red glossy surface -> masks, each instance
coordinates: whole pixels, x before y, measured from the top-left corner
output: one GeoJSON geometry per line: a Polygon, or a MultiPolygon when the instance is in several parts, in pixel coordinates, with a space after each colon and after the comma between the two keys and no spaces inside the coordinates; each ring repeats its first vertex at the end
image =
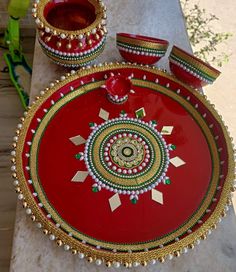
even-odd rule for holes
{"type": "Polygon", "coordinates": [[[69,43],[67,41],[63,42],[60,48],[57,47],[58,38],[57,36],[53,36],[49,42],[44,41],[49,47],[55,50],[58,50],[62,52],[73,53],[80,53],[88,50],[96,46],[100,41],[101,40],[96,40],[94,39],[94,35],[91,35],[92,39],[91,38],[92,44],[90,45],[88,45],[85,38],[80,41],[84,44],[83,45],[81,49],[79,46],[78,40],[74,39],[75,40],[70,41],[71,45],[71,49],[69,49],[65,46],[69,43]]]}
{"type": "MultiPolygon", "coordinates": [[[[139,55],[135,54],[132,52],[128,52],[119,49],[119,51],[122,57],[126,60],[133,63],[147,64],[150,65],[154,64],[158,61],[159,61],[161,57],[157,56],[151,56],[139,55]]],[[[117,33],[117,39],[120,37],[128,38],[132,40],[132,43],[135,48],[135,46],[136,42],[138,47],[139,45],[139,43],[140,41],[158,44],[161,45],[165,45],[166,48],[165,49],[167,50],[169,43],[167,40],[164,40],[152,37],[127,33],[117,33]]]]}
{"type": "Polygon", "coordinates": [[[171,71],[177,78],[185,83],[189,84],[188,85],[198,89],[207,85],[207,84],[205,81],[201,80],[188,72],[179,66],[174,63],[170,62],[170,69],[171,71]]]}
{"type": "Polygon", "coordinates": [[[190,86],[194,87],[195,88],[200,88],[208,84],[206,82],[201,80],[188,72],[179,66],[175,64],[170,61],[170,67],[171,71],[177,78],[185,83],[186,83],[190,86]]]}
{"type": "Polygon", "coordinates": [[[48,4],[45,8],[44,15],[49,24],[59,29],[65,30],[72,31],[83,29],[89,26],[96,18],[95,11],[94,7],[87,1],[72,0],[68,1],[53,1],[48,4]]]}
{"type": "Polygon", "coordinates": [[[119,50],[120,53],[123,58],[127,61],[134,63],[146,64],[150,65],[154,64],[159,61],[161,57],[150,56],[138,55],[133,53],[127,52],[123,50],[119,50]]]}
{"type": "MultiPolygon", "coordinates": [[[[58,111],[46,129],[39,147],[39,158],[38,162],[39,174],[42,186],[51,204],[67,223],[71,224],[74,228],[97,239],[120,243],[139,242],[154,239],[167,234],[186,222],[198,208],[208,188],[212,170],[210,154],[206,140],[199,126],[190,114],[179,104],[166,95],[139,87],[134,87],[135,94],[130,95],[128,101],[122,105],[116,105],[107,102],[105,89],[99,89],[81,96],[68,104],[58,111]],[[186,162],[184,166],[177,168],[171,165],[167,174],[172,180],[172,185],[160,185],[156,188],[164,193],[164,205],[160,205],[150,199],[150,193],[143,194],[136,205],[131,204],[128,196],[121,196],[122,206],[112,213],[110,209],[108,199],[114,194],[105,190],[98,193],[92,193],[91,189],[92,181],[90,177],[83,183],[75,183],[69,182],[77,170],[86,170],[84,163],[75,159],[74,155],[83,150],[83,146],[74,146],[68,139],[73,136],[81,135],[86,139],[90,132],[88,122],[95,122],[99,124],[103,121],[97,116],[101,107],[110,113],[109,119],[117,117],[121,110],[125,110],[129,116],[134,117],[134,111],[144,106],[146,113],[145,121],[156,119],[158,123],[157,129],[161,129],[163,125],[170,125],[175,127],[171,136],[165,136],[166,142],[175,144],[177,148],[171,153],[171,157],[178,156],[186,162]]],[[[227,148],[220,126],[205,106],[184,87],[164,77],[145,72],[147,80],[154,81],[158,78],[160,84],[165,86],[168,81],[173,92],[180,88],[183,96],[191,95],[191,103],[198,103],[200,112],[207,113],[206,122],[214,124],[213,131],[214,135],[219,135],[218,144],[223,150],[220,155],[225,162],[222,168],[222,173],[227,176],[227,148]]],[[[31,130],[38,126],[36,118],[42,118],[44,114],[43,109],[49,107],[51,99],[58,100],[61,92],[65,94],[69,92],[69,83],[51,96],[38,111],[29,128],[26,141],[30,140],[32,136],[31,130]]],[[[111,72],[120,73],[126,77],[133,73],[135,78],[143,78],[143,72],[137,69],[124,69],[111,72]]],[[[90,82],[92,78],[103,80],[105,72],[101,72],[81,79],[84,83],[90,82]]],[[[80,84],[80,78],[70,84],[76,89],[80,84]]],[[[22,158],[25,166],[28,160],[22,153],[22,158]]],[[[29,146],[25,144],[24,153],[29,151],[29,146]]],[[[220,184],[224,184],[224,178],[220,178],[220,184]]],[[[25,176],[29,179],[29,174],[25,170],[25,176]]],[[[208,213],[202,220],[209,218],[208,213]]],[[[213,210],[217,203],[212,203],[213,210]]],[[[221,192],[217,191],[217,198],[221,192]]],[[[192,229],[197,229],[199,224],[192,229]]]]}
{"type": "Polygon", "coordinates": [[[112,76],[108,79],[107,79],[105,83],[106,89],[108,93],[114,96],[122,97],[128,94],[129,92],[132,88],[132,84],[130,80],[120,75],[115,75],[117,76],[112,76]]]}
{"type": "Polygon", "coordinates": [[[135,88],[136,96],[130,96],[128,102],[122,106],[116,107],[112,103],[108,104],[105,92],[100,90],[94,91],[71,102],[58,112],[47,128],[40,146],[38,165],[41,182],[48,199],[62,217],[71,225],[82,232],[97,239],[123,243],[145,241],[153,239],[174,230],[189,218],[198,207],[207,189],[211,174],[211,160],[206,141],[200,129],[186,111],[179,105],[167,97],[141,88],[135,88]],[[144,120],[158,119],[160,129],[164,125],[173,125],[176,132],[168,138],[168,142],[176,144],[177,148],[172,154],[172,156],[178,155],[187,162],[186,166],[177,169],[171,166],[168,174],[172,181],[170,186],[161,185],[157,188],[164,193],[164,206],[160,205],[150,199],[150,193],[143,194],[136,205],[131,204],[128,196],[121,196],[122,206],[113,213],[110,210],[108,199],[114,194],[105,190],[96,194],[91,191],[92,180],[89,176],[83,184],[78,184],[70,182],[77,170],[86,170],[84,163],[75,159],[75,154],[82,151],[82,147],[75,147],[68,139],[73,136],[79,135],[88,138],[90,131],[88,124],[93,121],[99,124],[103,121],[97,116],[101,107],[110,113],[110,118],[117,117],[121,109],[133,115],[134,110],[143,106],[146,108],[147,116],[144,120]],[[179,110],[181,116],[168,110],[163,111],[166,103],[179,110]]]}
{"type": "Polygon", "coordinates": [[[166,40],[156,38],[147,36],[133,34],[125,33],[117,33],[117,36],[125,37],[130,38],[134,40],[138,40],[150,42],[159,44],[166,45],[168,46],[169,42],[166,40]]]}
{"type": "MultiPolygon", "coordinates": [[[[170,68],[172,72],[177,78],[191,86],[195,88],[200,88],[206,86],[208,83],[196,77],[185,70],[181,67],[177,65],[170,60],[170,68]]],[[[194,61],[196,62],[197,61],[200,66],[201,64],[201,67],[206,67],[216,73],[217,77],[220,75],[220,71],[219,71],[205,62],[191,54],[187,52],[176,46],[173,46],[172,51],[177,49],[178,50],[176,53],[178,56],[177,52],[180,51],[182,55],[186,56],[184,57],[190,58],[194,61]]]]}
{"type": "MultiPolygon", "coordinates": [[[[65,53],[82,53],[95,47],[103,39],[102,35],[99,35],[99,37],[95,37],[95,33],[90,35],[91,44],[87,44],[85,36],[82,40],[74,39],[69,41],[66,39],[61,39],[60,35],[63,30],[72,31],[80,30],[86,28],[94,22],[96,18],[96,13],[95,8],[89,1],[79,0],[63,0],[61,1],[55,0],[49,2],[44,8],[44,16],[48,23],[53,26],[57,28],[61,29],[58,36],[51,35],[46,33],[40,38],[49,48],[65,53]],[[61,45],[60,47],[56,46],[59,41],[61,45]],[[67,48],[69,42],[71,47],[67,48]]],[[[44,32],[44,28],[39,27],[39,31],[44,32]]]]}
{"type": "Polygon", "coordinates": [[[176,46],[173,46],[172,51],[175,47],[177,49],[183,54],[187,57],[189,57],[196,61],[200,64],[205,66],[215,72],[220,74],[220,71],[219,71],[213,67],[211,66],[207,63],[198,58],[192,54],[191,54],[184,50],[176,46]]]}

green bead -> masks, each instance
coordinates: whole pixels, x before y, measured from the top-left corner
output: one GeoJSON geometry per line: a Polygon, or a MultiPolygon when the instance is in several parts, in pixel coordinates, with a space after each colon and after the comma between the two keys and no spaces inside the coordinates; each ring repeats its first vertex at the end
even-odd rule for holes
{"type": "Polygon", "coordinates": [[[131,201],[132,204],[136,204],[138,200],[135,198],[134,197],[131,201]]]}
{"type": "Polygon", "coordinates": [[[126,114],[125,110],[123,110],[122,109],[121,114],[126,114]]]}
{"type": "Polygon", "coordinates": [[[171,146],[172,150],[175,150],[176,148],[176,146],[172,144],[171,146]]]}
{"type": "Polygon", "coordinates": [[[171,180],[170,179],[166,179],[165,182],[165,184],[170,185],[171,184],[171,180]]]}
{"type": "Polygon", "coordinates": [[[94,122],[90,122],[89,125],[91,127],[92,127],[96,124],[94,122]]]}
{"type": "Polygon", "coordinates": [[[157,121],[155,120],[150,121],[153,123],[151,124],[157,124],[157,121]]]}
{"type": "Polygon", "coordinates": [[[82,155],[78,153],[78,154],[75,155],[76,160],[77,159],[80,159],[82,155]]]}
{"type": "Polygon", "coordinates": [[[92,191],[96,193],[97,192],[99,191],[98,187],[92,187],[92,191]]]}
{"type": "Polygon", "coordinates": [[[135,111],[136,118],[140,119],[146,116],[146,114],[144,108],[141,108],[135,111]]]}

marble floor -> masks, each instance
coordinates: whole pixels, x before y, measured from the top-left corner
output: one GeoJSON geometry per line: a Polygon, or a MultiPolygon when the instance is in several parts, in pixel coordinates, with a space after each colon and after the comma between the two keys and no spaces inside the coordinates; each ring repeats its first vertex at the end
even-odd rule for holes
{"type": "MultiPolygon", "coordinates": [[[[11,254],[12,239],[14,227],[16,204],[16,195],[14,191],[14,187],[12,185],[12,180],[10,172],[10,154],[12,138],[19,118],[22,116],[23,109],[21,105],[16,91],[10,80],[9,74],[2,71],[5,66],[2,56],[4,51],[0,48],[0,271],[3,272],[9,271],[9,267],[11,254]]],[[[25,55],[31,65],[32,63],[35,36],[23,37],[22,44],[25,55]]]]}

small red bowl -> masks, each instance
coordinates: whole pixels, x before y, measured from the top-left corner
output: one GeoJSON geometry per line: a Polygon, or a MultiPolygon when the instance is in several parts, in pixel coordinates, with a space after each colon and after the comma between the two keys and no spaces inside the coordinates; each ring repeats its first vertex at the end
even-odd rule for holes
{"type": "Polygon", "coordinates": [[[132,88],[132,84],[131,81],[123,76],[119,75],[112,75],[105,81],[105,85],[101,86],[103,87],[107,90],[107,94],[110,101],[116,104],[120,104],[125,102],[128,98],[128,95],[132,88]]]}
{"type": "Polygon", "coordinates": [[[117,47],[122,57],[126,60],[130,62],[145,64],[149,65],[154,64],[162,58],[165,54],[169,45],[168,41],[151,37],[144,36],[125,33],[117,33],[117,47]]]}
{"type": "Polygon", "coordinates": [[[180,80],[195,88],[200,88],[208,84],[212,84],[220,74],[220,72],[208,64],[204,62],[198,58],[181,49],[174,45],[170,54],[169,59],[170,68],[173,74],[180,80]]]}

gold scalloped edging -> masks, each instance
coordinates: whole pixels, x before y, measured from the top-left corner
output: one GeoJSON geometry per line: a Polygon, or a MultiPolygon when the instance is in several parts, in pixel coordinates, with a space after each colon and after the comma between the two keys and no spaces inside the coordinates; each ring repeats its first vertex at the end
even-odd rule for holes
{"type": "Polygon", "coordinates": [[[149,41],[145,41],[133,38],[125,37],[121,35],[117,34],[117,42],[124,43],[136,46],[144,47],[145,48],[159,50],[166,51],[168,47],[168,43],[166,44],[157,43],[149,41]]]}
{"type": "MultiPolygon", "coordinates": [[[[69,236],[63,231],[59,229],[44,216],[42,212],[38,207],[31,193],[29,192],[28,187],[22,180],[15,180],[14,183],[17,193],[19,193],[18,198],[23,201],[23,205],[26,209],[26,213],[31,215],[31,220],[37,221],[37,226],[43,229],[44,234],[48,234],[51,240],[55,240],[58,246],[64,245],[65,250],[71,250],[72,254],[79,253],[79,257],[86,257],[89,262],[95,261],[99,265],[103,260],[109,268],[112,264],[117,268],[122,262],[125,267],[137,266],[139,264],[146,265],[149,260],[154,263],[154,259],[164,263],[166,258],[178,257],[181,253],[185,253],[188,248],[192,248],[199,243],[200,239],[206,239],[206,235],[210,233],[211,229],[215,229],[217,224],[226,213],[226,207],[231,204],[230,196],[230,192],[236,189],[232,185],[234,177],[234,170],[235,166],[232,147],[231,140],[221,118],[210,104],[203,96],[184,84],[163,72],[153,67],[153,68],[122,63],[122,64],[117,63],[115,64],[112,63],[108,65],[106,64],[100,67],[95,66],[91,69],[91,67],[83,68],[78,72],[68,73],[59,80],[50,84],[50,88],[46,88],[45,91],[40,91],[43,98],[38,96],[30,109],[29,114],[25,112],[25,118],[21,118],[21,122],[18,126],[14,140],[22,143],[21,133],[26,129],[24,126],[29,123],[34,114],[40,106],[54,91],[68,83],[74,79],[95,72],[109,70],[113,68],[138,68],[150,72],[158,74],[178,83],[186,88],[198,98],[202,102],[208,106],[208,109],[221,126],[227,144],[229,164],[228,172],[219,201],[214,211],[208,219],[202,225],[198,230],[177,242],[160,249],[155,250],[151,250],[147,252],[129,253],[114,253],[96,249],[85,244],[81,243],[69,236]]],[[[13,179],[18,178],[16,166],[14,165],[21,163],[21,158],[20,145],[14,142],[13,146],[17,150],[12,152],[13,172],[13,179]]]]}
{"type": "Polygon", "coordinates": [[[72,40],[76,38],[82,41],[86,37],[86,43],[90,45],[90,38],[91,34],[94,35],[98,34],[102,37],[107,34],[106,23],[106,7],[101,0],[86,0],[94,6],[95,10],[96,18],[94,22],[86,28],[79,30],[73,31],[63,30],[55,27],[48,23],[44,15],[44,9],[46,5],[51,1],[49,0],[35,0],[32,11],[33,16],[37,25],[44,33],[55,36],[59,37],[59,39],[65,39],[72,40]]]}
{"type": "Polygon", "coordinates": [[[200,61],[197,60],[194,56],[190,56],[186,54],[180,50],[176,47],[174,46],[171,51],[170,56],[170,58],[173,53],[176,57],[179,57],[184,61],[188,63],[204,73],[205,73],[211,77],[215,79],[220,75],[220,71],[218,71],[214,68],[211,69],[210,67],[200,61]]]}

